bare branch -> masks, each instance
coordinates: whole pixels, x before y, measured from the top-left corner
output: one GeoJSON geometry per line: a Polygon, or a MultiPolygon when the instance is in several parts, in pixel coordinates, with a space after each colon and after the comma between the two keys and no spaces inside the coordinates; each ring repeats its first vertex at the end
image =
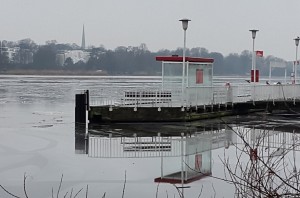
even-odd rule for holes
{"type": "Polygon", "coordinates": [[[70,197],[71,198],[72,198],[73,191],[73,187],[71,190],[70,197]]]}
{"type": "Polygon", "coordinates": [[[7,190],[1,185],[0,186],[5,192],[13,197],[18,198],[22,198],[11,193],[7,190]]]}
{"type": "MultiPolygon", "coordinates": [[[[241,140],[244,146],[234,145],[236,150],[236,160],[235,165],[231,167],[228,156],[227,159],[224,151],[223,161],[221,158],[221,160],[224,165],[225,179],[230,181],[235,187],[237,196],[246,197],[250,196],[261,197],[283,197],[290,196],[295,197],[300,195],[299,185],[300,173],[290,170],[288,164],[285,159],[290,150],[295,150],[295,144],[294,144],[288,148],[282,147],[270,150],[271,148],[269,144],[269,131],[263,130],[258,132],[251,129],[254,134],[254,138],[251,137],[251,144],[248,142],[249,138],[250,130],[236,131],[231,126],[227,125],[241,140]],[[241,159],[242,154],[244,156],[249,156],[248,162],[244,163],[241,159]],[[254,155],[252,152],[255,150],[254,155]]],[[[290,164],[294,165],[293,170],[296,164],[290,161],[290,164]]],[[[295,156],[293,151],[293,161],[295,161],[295,156]]]]}
{"type": "Polygon", "coordinates": [[[212,186],[214,193],[214,198],[216,197],[216,191],[212,182],[212,186]]]}
{"type": "Polygon", "coordinates": [[[62,174],[59,186],[57,193],[57,198],[59,198],[59,195],[62,183],[63,179],[63,174],[62,174]]]}
{"type": "Polygon", "coordinates": [[[64,196],[64,198],[66,198],[66,197],[68,193],[67,191],[64,196]]]}
{"type": "Polygon", "coordinates": [[[75,194],[74,198],[76,198],[79,193],[84,189],[82,188],[75,194]]]}
{"type": "Polygon", "coordinates": [[[27,177],[25,172],[24,175],[23,187],[24,193],[26,198],[28,198],[28,196],[26,190],[26,181],[27,177]]]}
{"type": "Polygon", "coordinates": [[[88,198],[88,186],[87,184],[86,191],[86,198],[88,198]]]}
{"type": "Polygon", "coordinates": [[[200,192],[198,196],[198,198],[200,198],[203,190],[203,184],[200,191],[200,192]]]}
{"type": "Polygon", "coordinates": [[[124,198],[125,191],[126,183],[126,170],[125,173],[125,178],[123,188],[122,194],[122,198],[124,198]]]}
{"type": "Polygon", "coordinates": [[[160,183],[157,184],[156,193],[156,198],[158,198],[158,191],[160,183]]]}
{"type": "MultiPolygon", "coordinates": [[[[174,183],[173,185],[176,189],[178,193],[180,198],[183,198],[183,194],[182,193],[179,189],[174,183]]],[[[174,194],[174,196],[175,196],[175,195],[174,194]]]]}

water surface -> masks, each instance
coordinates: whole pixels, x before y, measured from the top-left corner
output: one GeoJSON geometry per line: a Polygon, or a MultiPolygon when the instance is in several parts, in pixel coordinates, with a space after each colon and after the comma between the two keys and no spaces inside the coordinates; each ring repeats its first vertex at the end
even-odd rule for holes
{"type": "MultiPolygon", "coordinates": [[[[104,77],[28,76],[0,76],[0,155],[1,159],[0,168],[0,184],[13,193],[19,196],[23,195],[23,178],[24,174],[28,175],[26,186],[29,197],[51,197],[52,187],[56,193],[63,173],[63,184],[60,192],[62,196],[73,188],[74,192],[89,185],[89,197],[101,197],[106,191],[106,197],[121,197],[126,173],[126,182],[125,197],[155,197],[157,192],[159,197],[180,197],[172,184],[156,184],[153,179],[161,175],[161,161],[160,157],[134,158],[100,158],[78,153],[75,148],[74,98],[75,94],[88,88],[94,95],[109,94],[121,91],[127,87],[138,87],[143,88],[160,86],[160,78],[156,77],[104,77]]],[[[126,130],[129,134],[137,133],[142,131],[146,134],[160,132],[170,135],[184,133],[201,133],[205,131],[214,130],[217,124],[201,122],[191,123],[170,123],[158,126],[152,123],[144,126],[124,125],[105,126],[104,130],[126,130]],[[211,127],[203,127],[204,124],[211,127]]],[[[216,190],[216,197],[233,197],[234,190],[232,186],[222,181],[210,177],[188,184],[189,188],[185,190],[186,197],[198,197],[203,185],[202,197],[214,196],[216,190]]],[[[244,125],[257,124],[276,126],[283,123],[291,129],[299,124],[297,119],[292,120],[283,118],[269,119],[263,123],[255,117],[251,119],[247,117],[242,121],[238,121],[244,125]]],[[[219,158],[224,154],[225,148],[220,148],[212,151],[212,175],[220,177],[224,176],[223,165],[219,158]]],[[[169,158],[170,164],[174,163],[178,167],[178,158],[169,158]]],[[[0,189],[0,197],[7,197],[6,193],[0,189]]],[[[228,78],[220,79],[218,83],[226,82],[228,78]]],[[[237,82],[243,81],[245,78],[237,78],[237,82]]],[[[232,118],[228,123],[233,123],[236,118],[232,118]]],[[[80,197],[85,197],[83,192],[80,197]]]]}

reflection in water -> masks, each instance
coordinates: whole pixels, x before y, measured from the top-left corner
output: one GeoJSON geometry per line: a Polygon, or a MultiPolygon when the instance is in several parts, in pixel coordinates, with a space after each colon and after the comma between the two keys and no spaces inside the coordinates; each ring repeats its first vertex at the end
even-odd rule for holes
{"type": "Polygon", "coordinates": [[[78,154],[88,154],[88,134],[86,132],[86,128],[85,124],[76,123],[75,126],[75,153],[78,154]]]}
{"type": "Polygon", "coordinates": [[[76,125],[75,142],[75,149],[77,154],[87,154],[88,157],[95,158],[160,158],[160,173],[154,181],[156,182],[179,183],[188,183],[199,179],[208,175],[212,175],[212,151],[221,148],[229,149],[232,144],[236,149],[240,145],[244,145],[245,141],[253,147],[263,147],[265,152],[268,150],[269,156],[276,156],[280,155],[285,151],[281,148],[289,149],[300,137],[295,134],[282,131],[291,129],[290,124],[286,127],[282,124],[278,127],[278,131],[274,130],[273,122],[267,122],[248,119],[248,121],[235,119],[235,121],[227,124],[223,121],[184,123],[166,123],[162,124],[156,123],[132,124],[92,125],[86,130],[85,126],[80,126],[76,125]]]}
{"type": "Polygon", "coordinates": [[[175,165],[173,162],[167,159],[162,154],[161,159],[161,176],[157,178],[153,181],[157,182],[174,183],[172,184],[181,183],[189,183],[196,180],[208,175],[211,175],[212,169],[211,165],[212,160],[211,157],[212,143],[211,139],[204,137],[198,136],[188,137],[184,137],[184,134],[182,134],[181,141],[181,158],[178,158],[175,165]]]}
{"type": "Polygon", "coordinates": [[[155,179],[156,182],[179,183],[184,179],[184,183],[188,183],[207,175],[211,175],[212,171],[212,150],[225,147],[227,148],[236,142],[236,134],[225,124],[219,124],[196,125],[175,123],[169,124],[148,124],[125,124],[103,125],[90,125],[88,131],[86,131],[85,125],[76,124],[75,141],[75,149],[77,154],[86,154],[92,158],[160,158],[161,170],[160,177],[155,179]]]}
{"type": "Polygon", "coordinates": [[[166,124],[134,124],[94,125],[90,125],[87,134],[85,126],[79,125],[76,124],[75,145],[77,153],[87,153],[89,157],[108,158],[148,157],[160,157],[161,155],[170,157],[181,156],[181,143],[182,139],[181,134],[184,133],[184,148],[187,149],[189,144],[196,144],[195,141],[202,145],[201,141],[204,140],[210,142],[210,147],[196,147],[197,151],[203,151],[225,147],[228,148],[230,144],[236,142],[236,138],[233,132],[224,125],[219,124],[217,128],[210,125],[198,127],[193,126],[166,124]]]}

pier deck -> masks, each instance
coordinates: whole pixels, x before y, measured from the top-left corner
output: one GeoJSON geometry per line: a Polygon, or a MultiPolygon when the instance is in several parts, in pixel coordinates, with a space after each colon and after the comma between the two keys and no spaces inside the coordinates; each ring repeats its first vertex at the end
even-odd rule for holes
{"type": "Polygon", "coordinates": [[[222,85],[214,85],[212,69],[213,59],[193,58],[189,57],[184,65],[182,57],[174,56],[176,57],[157,57],[157,61],[162,61],[162,79],[160,88],[146,86],[142,88],[132,87],[127,87],[117,90],[110,88],[111,92],[101,95],[96,96],[87,92],[76,105],[76,115],[78,122],[85,120],[86,110],[88,111],[88,118],[90,123],[117,122],[151,122],[190,121],[249,113],[259,111],[271,111],[275,109],[291,110],[300,106],[300,84],[283,84],[279,82],[275,84],[254,82],[232,85],[228,82],[222,85]]]}

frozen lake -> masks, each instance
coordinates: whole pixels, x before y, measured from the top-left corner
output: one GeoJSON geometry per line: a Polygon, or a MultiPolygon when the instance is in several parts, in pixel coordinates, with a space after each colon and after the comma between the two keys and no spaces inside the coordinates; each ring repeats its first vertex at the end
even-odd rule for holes
{"type": "MultiPolygon", "coordinates": [[[[23,196],[23,179],[24,173],[28,176],[26,186],[29,197],[51,197],[52,187],[56,193],[63,173],[63,181],[60,192],[61,198],[67,192],[83,190],[78,197],[85,197],[85,187],[89,185],[88,197],[101,197],[105,192],[107,197],[121,197],[126,173],[126,182],[125,197],[136,197],[153,198],[158,192],[158,197],[180,197],[172,184],[160,184],[154,183],[154,178],[160,176],[161,159],[156,157],[144,158],[104,158],[90,157],[84,154],[76,154],[75,145],[74,100],[75,94],[82,90],[89,89],[91,93],[98,93],[105,94],[106,90],[113,86],[119,89],[130,86],[151,87],[159,86],[160,78],[154,77],[69,77],[61,76],[57,77],[41,76],[0,76],[0,156],[1,160],[0,167],[0,184],[15,195],[23,196]]],[[[208,177],[186,185],[191,187],[185,190],[185,197],[197,197],[203,188],[202,197],[208,197],[216,195],[216,197],[232,197],[234,192],[233,186],[217,179],[208,177]]],[[[225,148],[220,148],[212,151],[212,176],[223,177],[224,167],[218,156],[223,156],[225,148]]],[[[183,132],[191,129],[187,125],[177,124],[168,124],[168,126],[183,132]]],[[[0,188],[0,198],[9,196],[0,188]]],[[[296,128],[299,120],[294,120],[292,125],[296,128]]],[[[179,162],[175,158],[174,163],[179,162]]],[[[220,79],[219,83],[225,82],[220,79]]],[[[236,78],[242,81],[244,79],[236,78]]]]}

